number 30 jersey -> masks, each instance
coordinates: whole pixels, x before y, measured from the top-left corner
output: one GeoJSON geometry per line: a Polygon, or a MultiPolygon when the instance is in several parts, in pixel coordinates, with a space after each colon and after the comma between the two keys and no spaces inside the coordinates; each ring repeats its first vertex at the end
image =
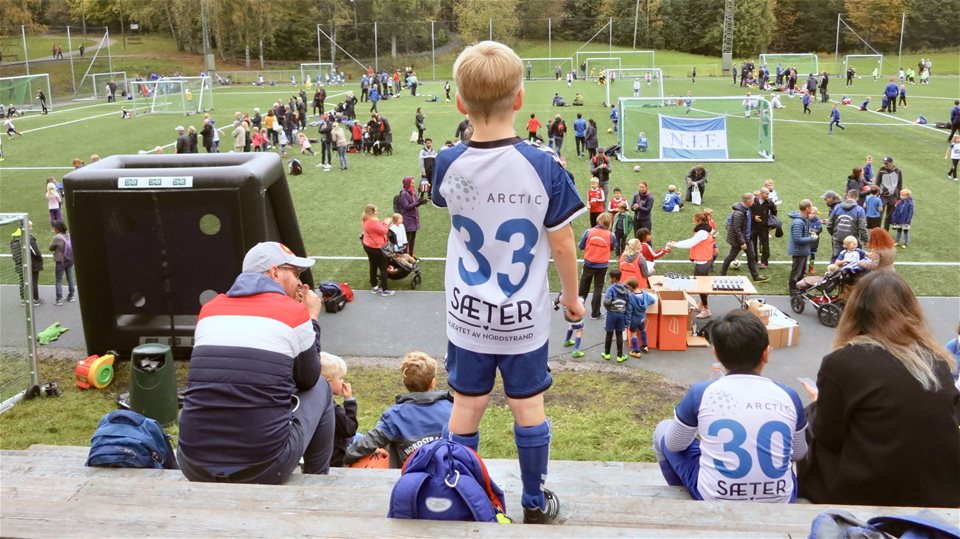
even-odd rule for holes
{"type": "Polygon", "coordinates": [[[436,206],[447,207],[451,215],[451,230],[448,240],[445,279],[447,335],[450,342],[461,348],[488,354],[520,354],[540,348],[548,340],[550,309],[547,276],[551,252],[547,234],[565,226],[586,209],[571,179],[552,150],[513,137],[496,141],[462,143],[439,152],[436,159],[431,197],[436,206]]]}
{"type": "Polygon", "coordinates": [[[686,426],[696,428],[700,437],[700,465],[697,488],[704,500],[748,500],[762,502],[785,503],[793,501],[795,480],[791,467],[795,435],[802,436],[807,424],[801,401],[794,390],[757,374],[729,374],[721,378],[693,385],[677,406],[675,412],[677,420],[686,426]]]}

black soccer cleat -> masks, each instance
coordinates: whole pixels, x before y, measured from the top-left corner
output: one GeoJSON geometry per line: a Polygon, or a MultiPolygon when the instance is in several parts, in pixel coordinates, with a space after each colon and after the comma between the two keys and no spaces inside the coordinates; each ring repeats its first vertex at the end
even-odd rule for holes
{"type": "Polygon", "coordinates": [[[551,524],[556,523],[559,515],[559,508],[560,504],[559,499],[550,489],[543,489],[546,500],[546,511],[539,508],[523,508],[524,513],[523,524],[551,524]]]}

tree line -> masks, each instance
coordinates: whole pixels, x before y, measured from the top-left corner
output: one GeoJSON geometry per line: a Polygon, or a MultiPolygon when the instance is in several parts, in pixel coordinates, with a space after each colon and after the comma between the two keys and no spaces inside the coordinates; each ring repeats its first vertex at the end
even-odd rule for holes
{"type": "MultiPolygon", "coordinates": [[[[116,36],[130,31],[130,23],[137,23],[142,31],[169,35],[183,51],[202,52],[202,15],[206,17],[212,44],[219,58],[237,61],[263,56],[268,60],[303,60],[317,55],[317,24],[345,50],[357,58],[373,58],[375,33],[379,56],[384,57],[430,51],[432,45],[442,47],[457,35],[463,44],[487,38],[493,21],[493,38],[510,43],[525,40],[587,41],[612,19],[613,43],[643,49],[667,49],[718,56],[722,49],[724,0],[165,0],[156,3],[137,0],[0,0],[0,17],[6,34],[18,33],[21,23],[39,31],[80,24],[108,26],[116,36]]],[[[838,12],[850,29],[841,25],[841,48],[845,53],[869,52],[861,38],[880,52],[896,52],[900,39],[901,13],[906,13],[905,49],[940,49],[960,46],[960,38],[953,27],[960,16],[957,0],[736,0],[733,47],[734,57],[752,57],[763,52],[825,52],[834,50],[838,12]]],[[[601,45],[608,41],[606,28],[594,40],[601,45]]],[[[321,36],[325,59],[329,54],[329,38],[321,36]]]]}

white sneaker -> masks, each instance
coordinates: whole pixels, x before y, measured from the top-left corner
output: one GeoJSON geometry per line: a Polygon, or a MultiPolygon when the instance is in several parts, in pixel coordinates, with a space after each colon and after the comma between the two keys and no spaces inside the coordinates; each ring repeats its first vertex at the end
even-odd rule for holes
{"type": "Polygon", "coordinates": [[[701,319],[708,318],[712,316],[712,312],[708,309],[701,309],[700,312],[696,316],[697,319],[701,319]]]}
{"type": "Polygon", "coordinates": [[[370,291],[372,294],[376,294],[381,292],[381,288],[377,286],[373,287],[370,291]]]}

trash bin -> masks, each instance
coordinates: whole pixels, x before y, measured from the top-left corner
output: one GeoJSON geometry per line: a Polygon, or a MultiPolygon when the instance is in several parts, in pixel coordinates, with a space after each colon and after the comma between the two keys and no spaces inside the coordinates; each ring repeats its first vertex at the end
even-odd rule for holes
{"type": "Polygon", "coordinates": [[[133,349],[131,359],[130,409],[154,419],[164,426],[172,424],[178,419],[178,397],[174,362],[171,348],[167,344],[143,344],[133,349]]]}

